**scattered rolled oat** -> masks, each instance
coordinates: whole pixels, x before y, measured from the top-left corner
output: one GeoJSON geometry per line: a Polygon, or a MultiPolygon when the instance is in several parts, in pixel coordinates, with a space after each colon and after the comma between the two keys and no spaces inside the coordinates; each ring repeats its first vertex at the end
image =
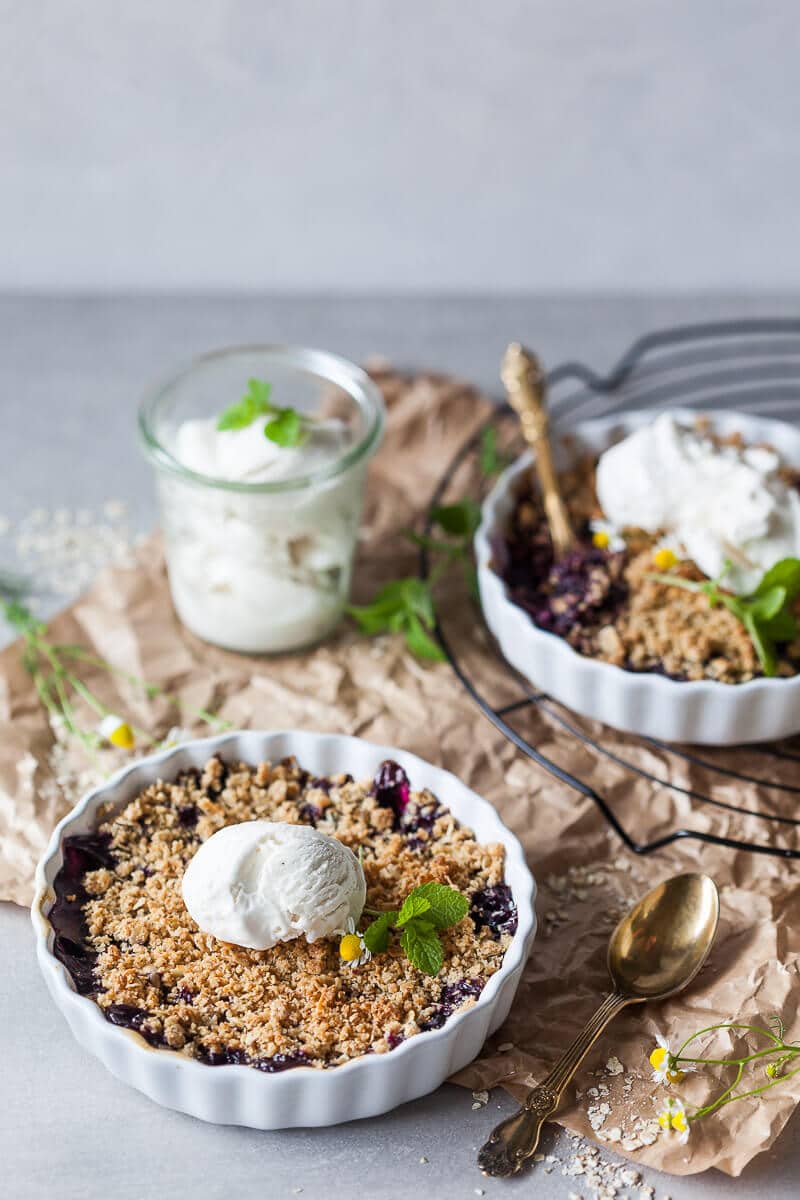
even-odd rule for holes
{"type": "MultiPolygon", "coordinates": [[[[100,570],[109,565],[127,566],[133,564],[134,538],[128,520],[126,506],[121,500],[109,500],[99,518],[86,509],[74,511],[61,507],[52,512],[43,508],[36,508],[20,520],[13,531],[19,569],[30,576],[35,590],[62,596],[76,596],[89,585],[100,570]]],[[[12,533],[10,524],[0,534],[12,533]]]]}

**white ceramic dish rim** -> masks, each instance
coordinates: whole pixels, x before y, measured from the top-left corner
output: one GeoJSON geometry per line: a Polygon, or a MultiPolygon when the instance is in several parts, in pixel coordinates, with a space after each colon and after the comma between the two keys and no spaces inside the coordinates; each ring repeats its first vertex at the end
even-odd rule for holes
{"type": "MultiPolygon", "coordinates": [[[[504,583],[490,565],[492,556],[490,537],[498,523],[497,510],[502,506],[515,479],[533,463],[533,454],[527,451],[501,474],[482,506],[482,518],[474,540],[478,570],[487,572],[502,586],[507,607],[517,616],[520,633],[524,629],[524,636],[547,640],[554,649],[556,645],[565,665],[617,684],[628,682],[639,685],[643,680],[655,692],[672,699],[690,689],[692,693],[727,702],[734,698],[743,701],[781,688],[783,695],[800,693],[800,675],[790,678],[760,678],[742,683],[728,684],[713,680],[675,680],[650,672],[629,672],[612,664],[582,655],[557,634],[538,628],[521,608],[508,599],[504,583]]],[[[668,410],[681,420],[694,421],[699,416],[708,416],[714,429],[723,433],[738,430],[754,440],[768,440],[780,445],[779,438],[788,439],[794,443],[795,454],[787,457],[784,446],[780,446],[782,456],[793,466],[800,468],[800,430],[788,423],[729,410],[713,410],[706,414],[699,411],[677,408],[668,410]]],[[[569,429],[557,429],[556,436],[592,437],[618,429],[630,431],[654,420],[654,412],[646,410],[633,410],[577,423],[569,429]]]]}
{"type": "MultiPolygon", "coordinates": [[[[127,1042],[127,1050],[144,1064],[180,1058],[181,1069],[200,1084],[240,1077],[243,1070],[256,1077],[262,1087],[276,1093],[301,1076],[315,1081],[315,1087],[332,1091],[342,1077],[375,1070],[377,1064],[398,1067],[407,1057],[437,1039],[452,1038],[460,1026],[477,1013],[492,1006],[505,980],[523,967],[537,926],[534,908],[536,885],[517,837],[503,824],[495,809],[450,772],[400,748],[384,746],[350,736],[294,730],[259,731],[241,730],[202,739],[195,739],[129,764],[83,797],[57,825],[36,870],[35,893],[31,910],[40,967],[54,969],[60,1007],[77,1006],[90,1016],[98,1035],[112,1031],[127,1042]],[[498,970],[490,977],[473,1007],[448,1018],[440,1028],[415,1034],[386,1055],[364,1055],[329,1070],[300,1066],[281,1072],[265,1073],[241,1064],[210,1065],[177,1055],[176,1051],[150,1045],[132,1030],[112,1025],[92,999],[77,992],[68,971],[52,952],[54,933],[45,909],[53,901],[52,882],[62,862],[60,852],[62,839],[89,810],[94,815],[105,796],[136,775],[151,776],[138,787],[163,776],[151,774],[154,766],[164,767],[164,778],[174,774],[185,766],[195,765],[194,758],[222,754],[243,737],[248,741],[261,740],[264,746],[282,740],[320,739],[340,744],[342,769],[347,769],[347,748],[352,742],[374,751],[376,763],[392,757],[406,769],[414,786],[421,774],[432,772],[456,793],[454,815],[468,825],[470,820],[457,812],[465,800],[472,802],[497,829],[497,840],[503,841],[507,862],[520,872],[521,886],[515,884],[513,893],[518,915],[518,928],[498,970]]],[[[441,783],[436,792],[449,808],[454,796],[443,797],[441,783]]],[[[261,757],[270,758],[269,750],[263,749],[261,757]]]]}

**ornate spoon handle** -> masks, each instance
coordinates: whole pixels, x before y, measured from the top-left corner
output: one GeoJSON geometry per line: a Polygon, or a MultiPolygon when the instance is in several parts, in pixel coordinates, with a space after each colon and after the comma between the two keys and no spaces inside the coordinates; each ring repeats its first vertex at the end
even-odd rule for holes
{"type": "Polygon", "coordinates": [[[538,1146],[542,1126],[558,1107],[563,1090],[604,1028],[633,999],[613,992],[603,1002],[584,1028],[553,1067],[543,1082],[531,1090],[519,1111],[503,1121],[496,1127],[478,1155],[478,1166],[487,1175],[504,1177],[516,1173],[533,1154],[538,1146]]]}
{"type": "Polygon", "coordinates": [[[501,376],[511,405],[518,414],[523,435],[534,452],[534,461],[541,489],[543,505],[551,536],[556,559],[562,558],[575,544],[575,536],[564,499],[561,494],[554,464],[548,428],[549,422],[546,406],[544,373],[536,356],[518,343],[511,343],[506,350],[501,369],[501,376]]]}

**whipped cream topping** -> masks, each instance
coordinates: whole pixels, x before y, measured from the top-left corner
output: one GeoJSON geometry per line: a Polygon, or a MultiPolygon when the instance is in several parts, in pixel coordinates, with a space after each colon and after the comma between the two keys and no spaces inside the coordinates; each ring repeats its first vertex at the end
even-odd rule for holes
{"type": "Polygon", "coordinates": [[[606,518],[619,528],[636,527],[651,533],[662,531],[672,535],[688,557],[711,579],[721,574],[727,559],[732,563],[723,585],[743,595],[753,590],[767,569],[784,557],[800,556],[800,495],[780,478],[781,457],[773,450],[755,446],[719,445],[693,428],[679,424],[671,414],[665,412],[600,455],[596,475],[597,496],[606,518]]]}
{"type": "Polygon", "coordinates": [[[348,431],[346,425],[338,419],[309,421],[307,439],[298,447],[282,447],[266,437],[263,431],[268,418],[262,417],[243,429],[219,430],[215,418],[186,420],[177,429],[172,451],[179,462],[193,471],[226,481],[252,483],[285,480],[312,473],[336,461],[348,446],[348,431]]]}
{"type": "MultiPolygon", "coordinates": [[[[277,493],[240,493],[165,477],[159,481],[170,586],[177,613],[188,628],[205,640],[246,653],[280,652],[311,644],[327,636],[339,621],[348,595],[351,567],[362,503],[366,462],[360,462],[327,479],[277,493]]],[[[298,447],[281,447],[264,436],[265,417],[240,430],[218,430],[213,419],[186,420],[175,431],[170,448],[176,459],[191,470],[220,480],[250,484],[306,477],[339,460],[349,447],[353,434],[344,422],[334,419],[310,422],[308,438],[298,447]]]]}
{"type": "Polygon", "coordinates": [[[184,903],[195,922],[205,932],[224,941],[260,951],[304,935],[309,943],[333,934],[346,932],[348,917],[357,923],[365,903],[366,885],[362,867],[350,848],[309,826],[256,820],[223,827],[202,845],[185,869],[182,886],[184,903]]]}

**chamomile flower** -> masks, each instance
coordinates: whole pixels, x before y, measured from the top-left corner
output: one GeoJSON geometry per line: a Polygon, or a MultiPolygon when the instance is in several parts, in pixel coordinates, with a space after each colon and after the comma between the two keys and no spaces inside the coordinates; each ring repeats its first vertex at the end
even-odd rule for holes
{"type": "Polygon", "coordinates": [[[136,743],[131,725],[122,718],[114,714],[107,714],[98,725],[97,732],[104,738],[113,745],[125,749],[132,749],[136,743]]]}
{"type": "Polygon", "coordinates": [[[592,541],[594,546],[601,549],[607,549],[612,552],[625,551],[626,543],[618,527],[604,519],[595,519],[590,522],[589,527],[592,534],[592,541]]]}
{"type": "Polygon", "coordinates": [[[681,544],[673,538],[666,536],[653,546],[653,564],[658,571],[665,572],[670,570],[678,564],[685,556],[685,552],[681,544]]]}
{"type": "Polygon", "coordinates": [[[679,1144],[686,1144],[689,1137],[689,1122],[683,1102],[677,1097],[669,1096],[659,1111],[657,1119],[661,1130],[671,1136],[675,1135],[679,1144]]]}
{"type": "Polygon", "coordinates": [[[363,935],[357,932],[355,922],[351,916],[347,921],[347,932],[341,939],[339,947],[340,958],[344,961],[347,966],[355,968],[364,965],[369,962],[372,956],[364,941],[363,935]]]}
{"type": "MultiPolygon", "coordinates": [[[[684,1077],[686,1071],[675,1069],[674,1057],[671,1053],[668,1041],[659,1033],[656,1038],[656,1047],[649,1056],[649,1061],[653,1071],[653,1081],[660,1083],[679,1083],[684,1077]]],[[[687,1066],[686,1070],[691,1070],[692,1066],[687,1066]]]]}

